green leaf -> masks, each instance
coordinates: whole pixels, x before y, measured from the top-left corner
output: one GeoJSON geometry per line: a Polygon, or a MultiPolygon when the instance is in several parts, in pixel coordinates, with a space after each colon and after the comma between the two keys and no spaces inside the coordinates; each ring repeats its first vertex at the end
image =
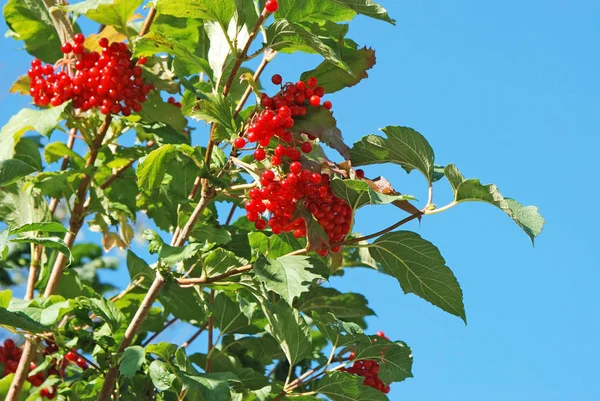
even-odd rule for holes
{"type": "Polygon", "coordinates": [[[170,371],[168,366],[166,363],[159,360],[154,360],[150,365],[148,369],[148,373],[151,380],[154,385],[158,390],[162,391],[171,390],[173,382],[176,378],[175,374],[170,371]]]}
{"type": "Polygon", "coordinates": [[[451,164],[445,167],[445,174],[455,194],[455,202],[458,203],[472,201],[479,201],[488,203],[497,207],[507,214],[529,237],[533,243],[536,236],[540,234],[543,228],[545,221],[538,211],[538,208],[534,206],[524,206],[510,197],[505,199],[494,184],[482,185],[478,179],[465,179],[455,165],[451,164]]]}
{"type": "Polygon", "coordinates": [[[27,188],[17,185],[4,188],[0,193],[0,220],[11,226],[20,226],[31,223],[35,223],[46,220],[47,203],[43,197],[36,190],[31,187],[27,188]]]}
{"type": "Polygon", "coordinates": [[[170,265],[174,265],[178,263],[191,258],[195,256],[198,251],[202,248],[202,244],[198,243],[194,243],[181,247],[173,247],[166,244],[163,244],[159,253],[159,257],[165,264],[170,265]]]}
{"type": "Polygon", "coordinates": [[[416,131],[410,128],[397,126],[389,126],[380,130],[386,134],[387,138],[375,135],[368,135],[362,138],[359,142],[355,143],[350,153],[353,166],[358,166],[374,164],[391,163],[399,164],[408,173],[414,169],[419,170],[427,179],[431,184],[434,164],[434,153],[431,147],[425,138],[416,131]]]}
{"type": "Polygon", "coordinates": [[[327,61],[323,62],[313,70],[305,72],[301,76],[301,80],[305,80],[311,76],[318,78],[319,86],[323,87],[326,93],[333,93],[345,88],[353,86],[362,80],[368,77],[367,71],[375,65],[376,59],[374,50],[366,47],[358,49],[350,44],[346,40],[346,44],[341,50],[341,55],[342,59],[348,66],[353,73],[353,75],[327,61]]]}
{"type": "Polygon", "coordinates": [[[7,160],[0,161],[0,187],[6,186],[11,184],[35,172],[37,170],[28,164],[18,159],[9,159],[7,160]]]}
{"type": "Polygon", "coordinates": [[[327,313],[322,315],[315,311],[312,312],[313,321],[320,332],[330,341],[333,346],[338,347],[344,346],[354,342],[354,336],[358,334],[362,334],[362,329],[357,325],[353,323],[349,323],[339,320],[336,316],[331,313],[327,313]]]}
{"type": "MultiPolygon", "coordinates": [[[[26,131],[34,130],[44,136],[49,136],[56,126],[62,113],[69,103],[64,103],[63,105],[42,110],[23,109],[11,117],[7,124],[3,126],[0,132],[0,160],[4,160],[11,159],[15,153],[15,145],[26,131]]],[[[48,46],[47,42],[43,45],[48,46]]]]}
{"type": "Polygon", "coordinates": [[[10,289],[6,289],[8,290],[0,291],[0,307],[3,308],[8,308],[9,305],[12,298],[12,292],[10,289]]]}
{"type": "Polygon", "coordinates": [[[242,260],[232,252],[221,248],[217,248],[206,254],[203,265],[208,276],[212,276],[224,273],[231,269],[243,266],[242,260]]]}
{"type": "Polygon", "coordinates": [[[77,153],[71,149],[65,144],[62,142],[54,142],[45,146],[44,151],[44,158],[48,164],[63,160],[66,155],[70,158],[69,163],[73,166],[79,168],[84,168],[85,164],[85,160],[77,153]]]}
{"type": "Polygon", "coordinates": [[[187,18],[179,18],[171,15],[163,14],[159,14],[154,20],[151,27],[151,32],[157,32],[165,37],[173,40],[189,50],[195,55],[203,59],[207,58],[209,44],[206,40],[206,34],[203,27],[204,27],[203,21],[197,19],[187,18]]]}
{"type": "Polygon", "coordinates": [[[166,170],[166,164],[170,159],[176,150],[174,145],[166,144],[150,152],[139,164],[136,171],[138,179],[138,184],[141,189],[150,190],[158,187],[162,183],[166,170]]]}
{"type": "Polygon", "coordinates": [[[35,321],[45,326],[51,326],[55,324],[64,316],[72,310],[74,304],[71,300],[66,300],[60,296],[50,296],[52,297],[42,299],[38,298],[31,301],[26,301],[12,298],[9,308],[10,311],[23,313],[35,321]]]}
{"type": "Polygon", "coordinates": [[[230,0],[180,0],[176,1],[166,0],[158,0],[156,4],[159,13],[163,14],[172,15],[176,17],[214,21],[217,21],[224,26],[227,27],[235,12],[235,3],[230,0]]]}
{"type": "Polygon", "coordinates": [[[222,245],[230,243],[232,239],[231,233],[223,227],[218,227],[212,224],[206,223],[197,223],[194,227],[190,237],[194,240],[199,242],[203,242],[207,241],[214,244],[218,245],[222,245]]]}
{"type": "Polygon", "coordinates": [[[262,300],[261,305],[269,323],[267,330],[278,342],[286,357],[289,363],[293,365],[310,356],[312,351],[312,347],[309,327],[304,319],[297,310],[292,309],[287,303],[282,302],[276,303],[272,303],[266,300],[262,300]]]}
{"type": "Polygon", "coordinates": [[[143,347],[139,346],[130,346],[124,350],[123,354],[120,359],[119,372],[124,376],[130,378],[134,377],[136,373],[141,367],[145,360],[145,351],[143,347]]]}
{"type": "Polygon", "coordinates": [[[28,164],[34,168],[38,171],[42,171],[43,167],[42,160],[40,154],[40,144],[37,137],[34,138],[30,137],[20,138],[20,141],[16,144],[15,149],[15,153],[14,158],[22,161],[28,164]]]}
{"type": "Polygon", "coordinates": [[[10,230],[10,234],[13,235],[20,234],[28,232],[42,232],[65,233],[69,231],[59,222],[41,222],[39,223],[31,223],[19,226],[10,230]]]}
{"type": "Polygon", "coordinates": [[[143,0],[88,0],[67,7],[67,9],[78,15],[85,14],[86,17],[103,25],[112,25],[120,31],[127,34],[133,32],[128,32],[128,23],[137,8],[141,6],[143,0]]]}
{"type": "MultiPolygon", "coordinates": [[[[152,31],[146,35],[135,40],[135,56],[153,56],[158,53],[166,53],[172,55],[180,62],[184,63],[190,70],[191,74],[197,73],[203,71],[212,79],[212,71],[208,62],[204,59],[193,53],[189,48],[173,39],[165,36],[158,32],[152,31]]],[[[174,4],[182,4],[179,2],[168,2],[174,4]]]]}
{"type": "Polygon", "coordinates": [[[299,51],[311,54],[320,54],[328,61],[350,73],[352,73],[350,68],[341,58],[340,54],[336,50],[325,43],[321,38],[300,25],[284,19],[278,19],[269,26],[267,30],[267,45],[274,50],[284,53],[293,53],[299,51]]]}
{"type": "Polygon", "coordinates": [[[34,333],[41,333],[46,331],[50,328],[34,320],[24,313],[19,311],[12,312],[4,308],[0,307],[0,326],[4,326],[16,328],[19,328],[26,331],[34,333]]]}
{"type": "Polygon", "coordinates": [[[413,196],[405,195],[387,195],[373,190],[366,181],[362,180],[340,179],[335,179],[331,181],[331,187],[336,197],[343,199],[355,210],[367,204],[374,205],[379,205],[388,204],[400,200],[414,200],[413,196]]]}
{"type": "Polygon", "coordinates": [[[210,95],[205,99],[199,100],[196,106],[190,115],[192,118],[209,123],[214,123],[218,124],[217,135],[214,140],[220,141],[230,139],[232,135],[236,133],[238,129],[237,125],[233,119],[231,102],[221,94],[217,95],[210,95]]]}
{"type": "Polygon", "coordinates": [[[318,137],[321,141],[337,151],[348,161],[351,155],[349,147],[344,143],[341,132],[337,127],[337,123],[331,112],[320,105],[318,108],[310,107],[305,116],[295,118],[295,125],[291,130],[298,133],[305,132],[318,137]]]}
{"type": "Polygon", "coordinates": [[[238,333],[245,328],[249,327],[252,322],[251,321],[252,313],[247,314],[244,312],[252,312],[252,309],[243,298],[239,298],[239,303],[233,301],[225,292],[220,292],[215,298],[213,306],[213,317],[216,327],[218,327],[223,334],[234,333],[238,333]]]}
{"type": "Polygon", "coordinates": [[[156,355],[166,361],[169,361],[178,349],[178,346],[174,344],[163,342],[155,344],[151,344],[146,347],[146,352],[156,355]]]}
{"type": "Polygon", "coordinates": [[[125,316],[117,307],[113,302],[109,301],[102,297],[103,298],[80,298],[78,299],[80,303],[89,307],[94,313],[102,318],[108,325],[111,329],[113,333],[116,333],[121,326],[125,321],[125,316]]]}
{"type": "Polygon", "coordinates": [[[185,386],[193,390],[199,390],[200,396],[198,397],[189,397],[192,399],[196,399],[206,401],[227,401],[231,400],[231,392],[228,380],[226,380],[235,376],[230,373],[216,373],[205,375],[191,375],[183,373],[182,376],[182,380],[185,386]]]}
{"type": "Polygon", "coordinates": [[[142,110],[138,113],[146,123],[161,123],[165,124],[179,132],[183,131],[187,125],[187,121],[183,115],[181,109],[163,100],[157,91],[153,91],[148,94],[147,99],[143,106],[142,110]]]}
{"type": "Polygon", "coordinates": [[[345,372],[334,371],[329,373],[317,382],[313,390],[324,395],[333,401],[387,401],[388,397],[377,389],[363,384],[364,378],[345,372]]]}
{"type": "Polygon", "coordinates": [[[412,365],[413,361],[411,349],[405,344],[401,342],[392,342],[384,338],[377,336],[368,336],[362,335],[357,337],[358,340],[355,345],[355,356],[354,361],[365,360],[376,360],[379,364],[379,377],[384,383],[399,382],[412,377],[412,365]]]}
{"type": "Polygon", "coordinates": [[[384,21],[395,25],[396,21],[393,19],[391,19],[387,12],[383,7],[376,3],[371,0],[329,0],[348,8],[356,12],[356,13],[384,21]]]}
{"type": "Polygon", "coordinates": [[[69,264],[72,259],[70,249],[65,243],[63,239],[59,237],[29,237],[27,238],[19,238],[11,239],[11,242],[16,243],[31,243],[35,244],[42,245],[47,248],[55,249],[59,252],[63,254],[69,259],[69,264]]]}
{"type": "Polygon", "coordinates": [[[396,278],[405,293],[413,293],[449,313],[460,317],[466,322],[466,318],[462,296],[462,291],[452,271],[445,265],[445,261],[435,246],[431,243],[423,239],[417,233],[406,231],[398,231],[386,234],[378,238],[369,248],[370,255],[381,265],[384,272],[396,278]]]}
{"type": "Polygon", "coordinates": [[[302,249],[305,245],[298,239],[294,237],[292,233],[284,233],[277,235],[268,236],[262,232],[255,231],[248,234],[249,242],[251,248],[258,251],[263,254],[267,254],[272,258],[278,258],[298,249],[302,249]]]}
{"type": "Polygon", "coordinates": [[[275,19],[286,19],[295,22],[313,22],[320,23],[324,21],[332,21],[337,22],[350,20],[354,17],[356,13],[329,0],[279,0],[279,8],[275,14],[275,19]]]}
{"type": "Polygon", "coordinates": [[[351,322],[356,323],[363,328],[367,328],[363,317],[375,315],[374,311],[368,307],[368,301],[362,294],[354,293],[342,293],[335,289],[318,286],[311,286],[310,290],[302,295],[298,301],[297,305],[297,309],[304,313],[317,312],[323,314],[328,312],[332,313],[339,319],[351,322]]]}
{"type": "Polygon", "coordinates": [[[4,7],[4,17],[9,29],[14,33],[13,38],[24,41],[26,51],[33,56],[47,63],[53,63],[64,55],[60,51],[61,43],[55,28],[47,11],[42,0],[9,0],[4,7]]]}
{"type": "Polygon", "coordinates": [[[267,289],[278,294],[291,305],[295,298],[299,297],[303,293],[308,291],[310,285],[316,281],[325,278],[315,271],[315,266],[320,263],[314,258],[303,256],[285,256],[275,259],[267,258],[260,254],[254,265],[254,269],[257,279],[264,284],[267,289]]]}

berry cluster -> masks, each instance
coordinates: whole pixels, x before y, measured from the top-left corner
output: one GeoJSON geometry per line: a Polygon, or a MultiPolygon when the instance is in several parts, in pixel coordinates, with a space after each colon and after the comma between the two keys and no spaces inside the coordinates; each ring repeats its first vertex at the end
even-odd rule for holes
{"type": "MultiPolygon", "coordinates": [[[[352,218],[352,209],[344,200],[335,197],[330,187],[330,176],[305,169],[300,162],[303,153],[310,153],[313,149],[312,142],[317,138],[309,133],[294,136],[290,130],[295,124],[294,117],[307,115],[307,107],[320,107],[324,89],[318,86],[318,81],[314,76],[306,80],[286,84],[280,93],[272,97],[262,94],[261,105],[265,108],[254,119],[248,128],[245,137],[236,138],[233,145],[240,150],[246,145],[246,141],[257,144],[253,155],[256,161],[266,161],[273,167],[262,172],[260,183],[261,187],[251,189],[248,194],[250,200],[245,204],[248,220],[255,223],[256,229],[262,230],[269,226],[274,233],[291,232],[297,238],[306,237],[306,221],[296,213],[300,202],[314,217],[327,234],[329,243],[341,242],[350,230],[352,218]],[[267,211],[269,219],[263,218],[267,211]]],[[[327,250],[324,242],[318,253],[324,257],[329,251],[340,252],[340,246],[334,246],[327,250]]],[[[277,85],[282,85],[282,77],[277,74],[272,77],[272,82],[277,85]]],[[[332,103],[327,101],[322,105],[330,110],[332,103]]]]}
{"type": "MultiPolygon", "coordinates": [[[[88,363],[74,352],[69,351],[61,361],[56,361],[45,371],[40,371],[33,375],[29,375],[27,379],[34,387],[38,387],[42,385],[48,376],[54,375],[64,377],[67,363],[72,362],[84,370],[88,369],[88,363]]],[[[12,339],[6,339],[0,349],[0,364],[4,364],[4,369],[1,377],[14,373],[17,369],[22,353],[22,349],[16,346],[12,339]]],[[[41,353],[45,356],[54,354],[59,351],[58,346],[52,341],[47,340],[44,348],[41,353]]],[[[42,388],[40,391],[40,396],[49,399],[54,399],[57,393],[55,385],[54,387],[42,388]]],[[[37,368],[37,364],[32,361],[29,367],[30,372],[37,368]]]]}
{"type": "MultiPolygon", "coordinates": [[[[378,376],[380,367],[378,362],[374,360],[362,360],[358,361],[355,361],[351,368],[342,368],[342,370],[365,378],[363,384],[370,386],[386,394],[390,392],[390,386],[381,381],[378,376]]],[[[378,331],[376,335],[382,338],[389,340],[382,331],[378,331]]],[[[352,360],[355,358],[355,352],[351,352],[348,359],[352,360]]]]}
{"type": "Polygon", "coordinates": [[[173,97],[171,97],[173,96],[169,97],[167,101],[168,103],[173,105],[181,109],[182,108],[182,104],[173,97]]]}
{"type": "Polygon", "coordinates": [[[60,48],[66,57],[57,64],[67,69],[55,72],[55,67],[51,65],[42,65],[40,60],[34,59],[28,72],[30,79],[30,93],[36,105],[43,106],[58,106],[72,99],[74,108],[86,111],[93,108],[98,108],[104,114],[116,114],[120,113],[124,116],[128,116],[133,112],[140,112],[148,94],[155,86],[146,83],[142,77],[142,66],[147,61],[145,57],[138,58],[137,65],[131,59],[132,55],[126,44],[117,42],[111,43],[105,38],[100,38],[99,43],[102,48],[102,53],[85,51],[83,45],[85,38],[81,33],[74,36],[73,44],[67,43],[60,48]],[[76,71],[73,75],[73,66],[76,71]]]}

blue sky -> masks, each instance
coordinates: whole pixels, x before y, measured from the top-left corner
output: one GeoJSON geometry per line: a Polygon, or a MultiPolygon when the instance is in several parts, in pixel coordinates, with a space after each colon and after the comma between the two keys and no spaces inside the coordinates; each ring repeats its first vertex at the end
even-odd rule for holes
{"type": "MultiPolygon", "coordinates": [[[[348,144],[387,125],[406,125],[419,131],[432,143],[438,164],[455,163],[466,176],[497,184],[504,195],[538,207],[548,222],[534,249],[526,236],[500,211],[484,204],[465,204],[406,226],[437,245],[463,287],[468,326],[412,295],[403,295],[396,281],[371,271],[354,270],[331,282],[336,289],[364,292],[378,316],[369,320],[371,331],[383,330],[394,340],[405,340],[413,349],[415,378],[392,386],[390,400],[453,401],[600,400],[600,351],[596,341],[600,335],[599,256],[593,249],[600,221],[596,203],[600,195],[595,182],[600,102],[599,2],[581,0],[573,2],[545,0],[491,2],[473,1],[380,1],[397,21],[397,26],[359,17],[352,23],[349,38],[376,49],[378,63],[362,84],[331,96],[336,117],[348,144]]],[[[15,40],[0,40],[0,120],[3,125],[11,115],[26,105],[28,99],[6,94],[13,79],[27,70],[28,58],[15,40]]],[[[407,176],[398,166],[367,167],[368,176],[385,175],[398,190],[426,200],[426,182],[415,172],[407,176]]],[[[378,230],[403,217],[400,210],[377,207],[360,211],[356,230],[366,234],[378,230]]],[[[291,81],[321,61],[300,54],[279,57],[269,67],[268,74],[278,72],[291,81]]],[[[443,206],[451,198],[448,184],[437,183],[433,202],[443,206]]],[[[188,337],[193,329],[174,329],[163,337],[170,340],[188,337]]]]}

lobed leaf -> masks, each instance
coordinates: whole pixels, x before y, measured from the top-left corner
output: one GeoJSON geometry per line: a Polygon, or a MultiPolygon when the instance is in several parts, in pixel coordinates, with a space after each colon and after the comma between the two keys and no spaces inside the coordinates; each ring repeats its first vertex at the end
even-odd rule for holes
{"type": "Polygon", "coordinates": [[[336,197],[343,199],[355,210],[366,205],[380,205],[392,203],[398,201],[414,200],[413,196],[397,194],[386,194],[373,190],[366,180],[337,179],[331,180],[331,187],[336,197]]]}
{"type": "Polygon", "coordinates": [[[226,27],[234,16],[235,8],[235,3],[230,0],[180,0],[176,1],[166,0],[158,0],[156,3],[157,10],[162,14],[170,15],[181,18],[198,19],[203,20],[216,21],[226,27]]]}
{"type": "Polygon", "coordinates": [[[334,371],[327,374],[317,382],[314,387],[314,391],[324,395],[329,399],[333,401],[385,401],[389,399],[385,394],[374,388],[363,384],[364,378],[345,372],[334,371]]]}
{"type": "Polygon", "coordinates": [[[141,367],[145,360],[145,351],[143,347],[139,346],[130,346],[124,350],[120,360],[119,367],[119,372],[124,376],[130,378],[134,377],[136,373],[141,367]]]}
{"type": "Polygon", "coordinates": [[[256,279],[264,284],[267,289],[278,294],[291,305],[295,299],[305,292],[309,290],[309,286],[318,280],[324,279],[324,276],[318,272],[319,262],[314,258],[306,256],[284,256],[274,259],[260,255],[254,264],[254,270],[256,279]]]}
{"type": "Polygon", "coordinates": [[[535,237],[540,234],[543,228],[545,221],[538,211],[538,208],[534,206],[524,206],[510,197],[505,199],[494,184],[483,185],[478,179],[465,179],[455,165],[451,164],[445,167],[445,175],[449,182],[454,192],[456,203],[472,201],[479,201],[488,203],[497,207],[507,214],[528,236],[534,244],[535,237]]]}
{"type": "Polygon", "coordinates": [[[427,179],[430,184],[433,178],[434,157],[434,153],[431,147],[425,138],[416,131],[410,128],[397,126],[388,126],[380,130],[386,134],[387,138],[375,135],[367,135],[354,145],[350,152],[351,159],[354,166],[388,163],[392,163],[399,164],[408,174],[414,169],[419,170],[427,179]]]}

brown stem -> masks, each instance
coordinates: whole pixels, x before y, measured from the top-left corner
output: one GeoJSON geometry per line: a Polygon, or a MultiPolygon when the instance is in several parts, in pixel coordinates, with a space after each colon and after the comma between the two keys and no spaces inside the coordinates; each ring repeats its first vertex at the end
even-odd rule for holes
{"type": "Polygon", "coordinates": [[[101,189],[105,189],[107,188],[117,179],[129,168],[134,164],[136,160],[134,159],[135,160],[130,160],[128,163],[117,170],[103,182],[100,186],[101,189]]]}
{"type": "Polygon", "coordinates": [[[150,7],[146,18],[143,23],[142,27],[139,33],[139,36],[143,36],[148,33],[155,17],[157,11],[155,7],[150,7]]]}
{"type": "MultiPolygon", "coordinates": [[[[211,372],[211,360],[210,355],[213,348],[214,342],[213,336],[214,334],[214,324],[213,315],[211,314],[208,319],[208,346],[205,370],[207,374],[211,372]]],[[[212,305],[214,304],[215,292],[212,288],[210,294],[210,304],[212,305]]]]}
{"type": "Polygon", "coordinates": [[[375,233],[365,236],[356,238],[352,238],[347,240],[330,244],[330,246],[342,245],[346,245],[363,241],[378,237],[395,229],[423,215],[425,213],[422,211],[417,212],[384,229],[375,233]]]}
{"type": "MultiPolygon", "coordinates": [[[[72,150],[74,146],[75,140],[76,139],[77,127],[70,130],[67,141],[67,147],[72,150]]],[[[53,198],[49,205],[49,211],[52,216],[55,212],[59,202],[59,198],[53,198]]],[[[69,164],[70,160],[70,156],[66,155],[63,159],[61,166],[60,171],[65,171],[69,164]]]]}
{"type": "Polygon", "coordinates": [[[200,334],[208,327],[208,321],[202,325],[188,340],[181,345],[181,348],[187,348],[191,343],[195,341],[200,334]]]}
{"type": "Polygon", "coordinates": [[[210,277],[192,278],[181,278],[176,281],[181,285],[190,285],[207,284],[219,281],[226,278],[236,275],[243,274],[253,269],[253,265],[247,265],[240,267],[219,275],[210,277]]]}
{"type": "Polygon", "coordinates": [[[75,34],[73,27],[68,17],[61,9],[57,7],[57,2],[54,0],[42,0],[46,8],[49,13],[54,26],[58,34],[62,44],[72,41],[75,34]]]}
{"type": "MultiPolygon", "coordinates": [[[[72,248],[76,237],[82,226],[85,215],[86,207],[86,194],[92,179],[92,174],[85,173],[78,188],[69,226],[69,231],[66,235],[64,240],[68,247],[72,248]]],[[[107,115],[100,128],[90,147],[90,153],[86,163],[86,169],[92,168],[96,161],[100,147],[109,128],[112,120],[111,114],[107,115]]],[[[44,297],[48,297],[55,292],[63,272],[67,259],[64,254],[59,253],[53,267],[44,293],[44,297]]]]}
{"type": "Polygon", "coordinates": [[[21,358],[19,362],[19,366],[15,372],[13,379],[6,397],[4,401],[15,401],[19,400],[20,395],[23,384],[26,379],[28,375],[28,368],[33,358],[34,354],[34,349],[36,345],[33,338],[28,338],[24,346],[21,358]]]}
{"type": "Polygon", "coordinates": [[[160,330],[156,332],[143,343],[142,346],[145,347],[149,344],[155,339],[169,327],[173,324],[179,319],[177,318],[173,318],[164,325],[160,330]]]}
{"type": "Polygon", "coordinates": [[[229,225],[230,224],[232,219],[233,219],[234,214],[237,208],[237,205],[235,204],[233,204],[226,220],[225,225],[229,225]]]}
{"type": "MultiPolygon", "coordinates": [[[[117,353],[123,352],[132,342],[143,322],[147,316],[153,303],[156,301],[161,290],[165,283],[164,279],[161,275],[157,273],[156,277],[127,329],[125,335],[118,348],[117,353]]],[[[110,369],[106,374],[104,383],[100,393],[98,396],[97,401],[105,401],[109,400],[115,386],[118,376],[118,364],[110,369]]]]}
{"type": "MultiPolygon", "coordinates": [[[[277,52],[267,49],[265,52],[263,59],[255,72],[253,77],[254,81],[258,80],[269,62],[274,58],[277,52]]],[[[248,87],[241,98],[235,109],[233,115],[233,119],[240,113],[253,90],[252,86],[248,84],[248,87]]]]}
{"type": "MultiPolygon", "coordinates": [[[[123,352],[132,342],[143,322],[146,318],[152,305],[156,300],[165,282],[164,278],[159,274],[157,274],[143,301],[129,325],[125,333],[125,335],[118,348],[117,353],[123,352]]],[[[177,240],[174,236],[171,246],[181,246],[186,242],[191,232],[193,227],[214,196],[214,191],[210,192],[203,191],[202,197],[177,240]]],[[[118,376],[118,364],[110,369],[105,377],[105,380],[97,401],[108,401],[115,386],[118,376]]]]}
{"type": "Polygon", "coordinates": [[[208,181],[205,180],[203,186],[203,191],[202,196],[198,204],[192,213],[188,221],[181,231],[178,236],[174,236],[171,245],[177,247],[182,246],[186,242],[189,237],[194,226],[199,219],[202,213],[211,200],[216,196],[216,192],[208,185],[208,181]]]}

